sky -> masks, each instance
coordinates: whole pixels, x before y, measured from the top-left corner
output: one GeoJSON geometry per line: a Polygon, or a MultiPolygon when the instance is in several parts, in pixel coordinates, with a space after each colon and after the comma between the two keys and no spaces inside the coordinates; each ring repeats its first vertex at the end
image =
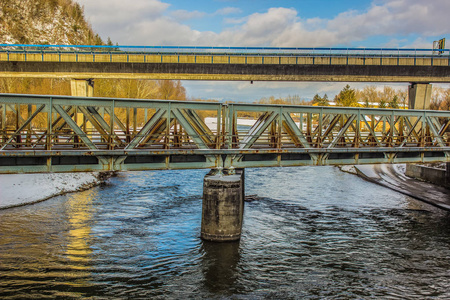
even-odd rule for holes
{"type": "MultiPolygon", "coordinates": [[[[200,0],[196,1],[176,0],[76,0],[84,7],[86,19],[92,24],[94,30],[105,40],[110,37],[113,42],[121,45],[166,46],[170,45],[183,46],[265,46],[288,47],[355,47],[432,48],[433,41],[446,37],[450,22],[450,0],[272,0],[200,0]]],[[[220,82],[183,81],[189,97],[196,98],[236,101],[252,101],[271,96],[282,97],[297,95],[306,100],[310,100],[316,93],[334,96],[348,83],[284,82],[220,82]]],[[[361,88],[367,84],[352,83],[352,87],[361,88]]],[[[396,88],[406,88],[406,84],[398,84],[396,88]]]]}

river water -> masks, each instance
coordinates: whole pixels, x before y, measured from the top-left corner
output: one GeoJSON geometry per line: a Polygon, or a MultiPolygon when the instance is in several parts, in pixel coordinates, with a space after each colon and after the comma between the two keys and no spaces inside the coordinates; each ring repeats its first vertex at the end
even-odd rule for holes
{"type": "Polygon", "coordinates": [[[87,191],[61,196],[33,205],[0,211],[0,299],[89,297],[93,299],[165,299],[169,298],[258,299],[344,299],[359,298],[422,299],[429,298],[448,299],[450,295],[450,221],[449,215],[395,192],[368,182],[333,167],[300,167],[293,168],[246,169],[246,194],[257,194],[257,198],[245,204],[243,234],[240,242],[220,244],[203,242],[200,237],[202,182],[207,170],[182,170],[121,173],[107,184],[87,191]]]}

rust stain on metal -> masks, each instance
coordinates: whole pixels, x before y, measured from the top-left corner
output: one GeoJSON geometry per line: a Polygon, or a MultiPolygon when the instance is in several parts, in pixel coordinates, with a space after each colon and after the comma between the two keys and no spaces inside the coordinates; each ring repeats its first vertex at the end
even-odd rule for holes
{"type": "Polygon", "coordinates": [[[86,98],[61,96],[5,95],[0,94],[0,111],[6,109],[15,128],[3,127],[0,130],[0,173],[33,171],[34,166],[43,164],[42,158],[57,157],[97,157],[101,162],[90,167],[74,160],[75,165],[65,168],[49,165],[48,170],[74,171],[108,169],[110,164],[118,169],[139,168],[126,157],[140,157],[141,169],[184,168],[223,167],[239,166],[254,167],[258,166],[347,164],[362,163],[384,163],[430,161],[447,162],[450,158],[450,132],[443,130],[450,122],[450,112],[436,111],[402,110],[326,107],[240,104],[225,105],[199,102],[90,98],[87,106],[86,98]],[[17,112],[22,110],[22,106],[34,105],[40,103],[46,107],[43,111],[51,110],[51,105],[57,105],[58,109],[55,113],[58,121],[39,123],[37,117],[42,111],[31,111],[27,119],[17,112]],[[80,114],[90,114],[90,120],[98,123],[91,128],[77,122],[77,116],[72,112],[79,108],[80,114]],[[254,124],[245,130],[238,127],[240,114],[253,115],[254,124]],[[91,107],[112,107],[114,102],[114,109],[105,110],[103,116],[91,107]],[[136,113],[125,116],[119,113],[119,109],[136,109],[136,113]],[[247,159],[258,154],[263,161],[244,161],[244,155],[247,159]],[[218,124],[207,125],[208,114],[218,124]],[[278,154],[277,162],[271,157],[262,154],[278,154]],[[171,163],[173,155],[177,157],[178,164],[171,163]],[[109,120],[114,120],[114,131],[109,124],[109,120]],[[31,127],[18,124],[34,124],[31,127]],[[146,110],[147,120],[143,119],[146,110]]]}

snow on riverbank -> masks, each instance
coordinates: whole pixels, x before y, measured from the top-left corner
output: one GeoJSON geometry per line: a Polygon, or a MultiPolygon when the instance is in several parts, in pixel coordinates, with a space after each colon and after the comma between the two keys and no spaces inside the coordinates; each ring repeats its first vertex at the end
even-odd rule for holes
{"type": "Polygon", "coordinates": [[[14,174],[0,175],[0,209],[38,202],[58,195],[88,189],[103,182],[109,175],[105,176],[105,173],[51,173],[49,174],[14,174]]]}
{"type": "Polygon", "coordinates": [[[339,166],[340,170],[344,172],[350,173],[356,175],[357,175],[357,173],[356,169],[354,165],[341,165],[343,166],[339,166]]]}

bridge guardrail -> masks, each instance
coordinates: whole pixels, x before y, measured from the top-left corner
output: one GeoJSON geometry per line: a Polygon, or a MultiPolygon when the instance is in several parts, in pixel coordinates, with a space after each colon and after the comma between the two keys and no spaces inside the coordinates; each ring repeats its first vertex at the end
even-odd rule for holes
{"type": "Polygon", "coordinates": [[[117,62],[150,63],[210,63],[231,64],[235,63],[242,64],[304,64],[371,65],[450,66],[450,55],[449,48],[437,51],[429,49],[377,48],[290,48],[266,47],[207,47],[149,46],[102,46],[80,45],[20,45],[0,44],[0,61],[54,62],[117,62]]]}

